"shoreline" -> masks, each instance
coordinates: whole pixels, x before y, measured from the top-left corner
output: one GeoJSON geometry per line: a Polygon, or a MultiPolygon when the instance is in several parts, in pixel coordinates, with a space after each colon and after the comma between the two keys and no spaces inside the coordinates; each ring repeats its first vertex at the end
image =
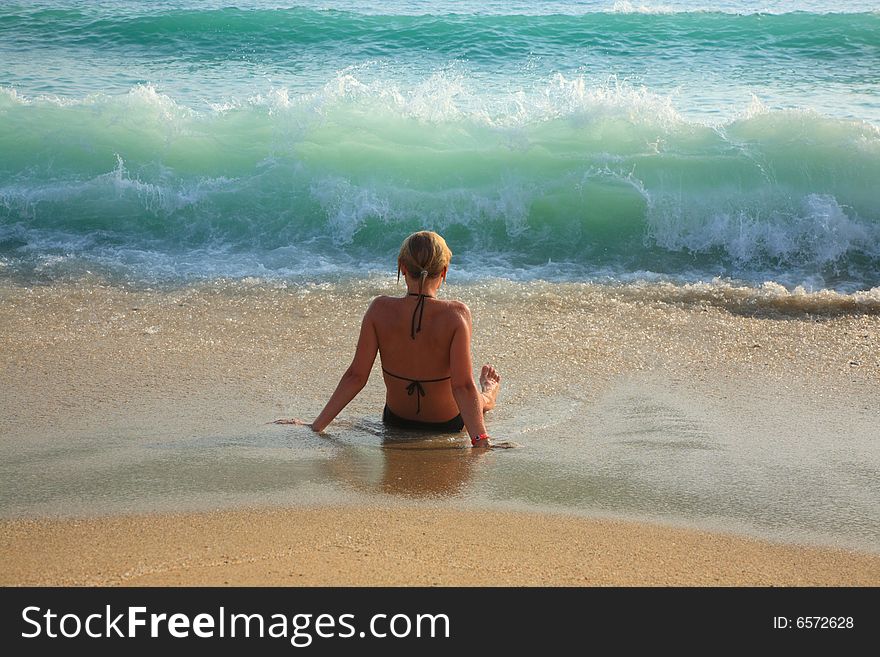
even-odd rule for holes
{"type": "Polygon", "coordinates": [[[321,508],[224,511],[189,514],[158,514],[63,520],[0,520],[0,559],[6,564],[0,576],[1,586],[794,586],[880,586],[880,556],[835,549],[779,544],[756,539],[642,523],[589,519],[541,513],[454,510],[438,508],[397,508],[338,506],[321,508]]]}

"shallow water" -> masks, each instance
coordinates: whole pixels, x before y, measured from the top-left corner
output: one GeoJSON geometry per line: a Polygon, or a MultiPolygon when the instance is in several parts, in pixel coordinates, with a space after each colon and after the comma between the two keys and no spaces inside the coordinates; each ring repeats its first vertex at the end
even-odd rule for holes
{"type": "MultiPolygon", "coordinates": [[[[12,454],[3,460],[0,511],[4,517],[25,515],[74,516],[276,505],[307,506],[334,503],[410,504],[424,501],[463,507],[525,509],[647,520],[761,536],[778,540],[880,550],[880,457],[876,449],[880,433],[869,413],[847,417],[846,427],[829,420],[826,407],[796,413],[784,408],[763,416],[750,397],[748,420],[732,421],[742,409],[721,410],[663,387],[632,380],[613,387],[591,405],[567,399],[569,414],[544,415],[548,408],[500,411],[490,422],[492,434],[518,443],[516,449],[482,452],[470,450],[463,436],[406,437],[386,430],[370,418],[339,420],[325,438],[312,435],[307,429],[272,426],[238,437],[173,437],[144,434],[94,436],[92,446],[30,451],[25,457],[12,454]],[[530,423],[522,416],[542,414],[542,423],[530,423]]],[[[764,399],[765,406],[781,401],[764,399]]]]}

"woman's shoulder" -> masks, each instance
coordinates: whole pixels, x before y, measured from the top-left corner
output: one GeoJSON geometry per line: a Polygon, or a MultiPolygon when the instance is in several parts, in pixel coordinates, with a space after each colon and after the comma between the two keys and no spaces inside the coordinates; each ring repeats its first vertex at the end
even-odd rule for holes
{"type": "Polygon", "coordinates": [[[467,305],[463,301],[452,299],[441,299],[448,307],[461,312],[465,312],[469,313],[470,311],[467,305]]]}
{"type": "Polygon", "coordinates": [[[373,298],[366,312],[367,315],[383,315],[391,313],[399,313],[403,300],[401,297],[395,296],[381,295],[373,298]]]}
{"type": "Polygon", "coordinates": [[[466,322],[470,323],[471,319],[471,313],[469,308],[464,302],[457,300],[442,300],[448,311],[459,319],[466,322]]]}
{"type": "Polygon", "coordinates": [[[381,295],[374,298],[371,302],[367,310],[367,314],[374,314],[378,312],[382,312],[388,309],[394,305],[397,298],[385,295],[381,295]]]}

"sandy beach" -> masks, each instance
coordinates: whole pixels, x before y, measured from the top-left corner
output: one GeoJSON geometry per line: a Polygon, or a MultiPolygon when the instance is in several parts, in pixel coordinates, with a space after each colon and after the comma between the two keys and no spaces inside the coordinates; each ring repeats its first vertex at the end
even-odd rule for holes
{"type": "Polygon", "coordinates": [[[141,516],[61,521],[32,520],[0,522],[0,554],[4,563],[0,585],[118,586],[122,585],[373,586],[875,586],[880,585],[880,557],[834,550],[786,546],[713,533],[678,530],[658,526],[545,515],[435,509],[325,508],[321,509],[221,512],[190,515],[141,516]]]}
{"type": "Polygon", "coordinates": [[[3,379],[0,424],[4,457],[0,539],[4,585],[60,584],[517,585],[877,585],[880,581],[876,479],[880,319],[874,312],[821,303],[826,312],[811,312],[809,297],[770,300],[729,290],[499,284],[450,287],[474,310],[476,359],[494,361],[504,376],[503,396],[489,427],[520,447],[474,456],[454,436],[415,444],[383,434],[377,415],[383,392],[377,376],[322,438],[304,429],[265,424],[275,418],[318,411],[351,351],[361,308],[377,293],[395,293],[391,284],[367,282],[284,287],[244,283],[150,291],[102,285],[3,287],[0,337],[3,379]]]}

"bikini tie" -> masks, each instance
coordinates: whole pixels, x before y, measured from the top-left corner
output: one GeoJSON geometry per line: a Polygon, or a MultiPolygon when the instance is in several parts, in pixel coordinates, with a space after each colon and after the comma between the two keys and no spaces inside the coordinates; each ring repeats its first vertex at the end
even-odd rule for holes
{"type": "Polygon", "coordinates": [[[417,414],[420,413],[420,398],[426,396],[426,393],[420,381],[412,380],[410,384],[406,388],[409,396],[416,394],[417,404],[417,414]]]}
{"type": "Polygon", "coordinates": [[[427,295],[421,292],[417,293],[408,293],[408,296],[418,296],[419,298],[414,309],[411,322],[411,338],[415,339],[417,333],[421,331],[422,318],[423,316],[426,297],[434,297],[431,295],[427,295]],[[418,314],[418,325],[416,325],[416,317],[418,314]]]}
{"type": "Polygon", "coordinates": [[[411,338],[415,339],[416,335],[421,329],[422,320],[425,302],[425,294],[417,294],[419,298],[414,309],[411,324],[411,338]],[[418,326],[416,326],[416,315],[418,312],[418,326]]]}

